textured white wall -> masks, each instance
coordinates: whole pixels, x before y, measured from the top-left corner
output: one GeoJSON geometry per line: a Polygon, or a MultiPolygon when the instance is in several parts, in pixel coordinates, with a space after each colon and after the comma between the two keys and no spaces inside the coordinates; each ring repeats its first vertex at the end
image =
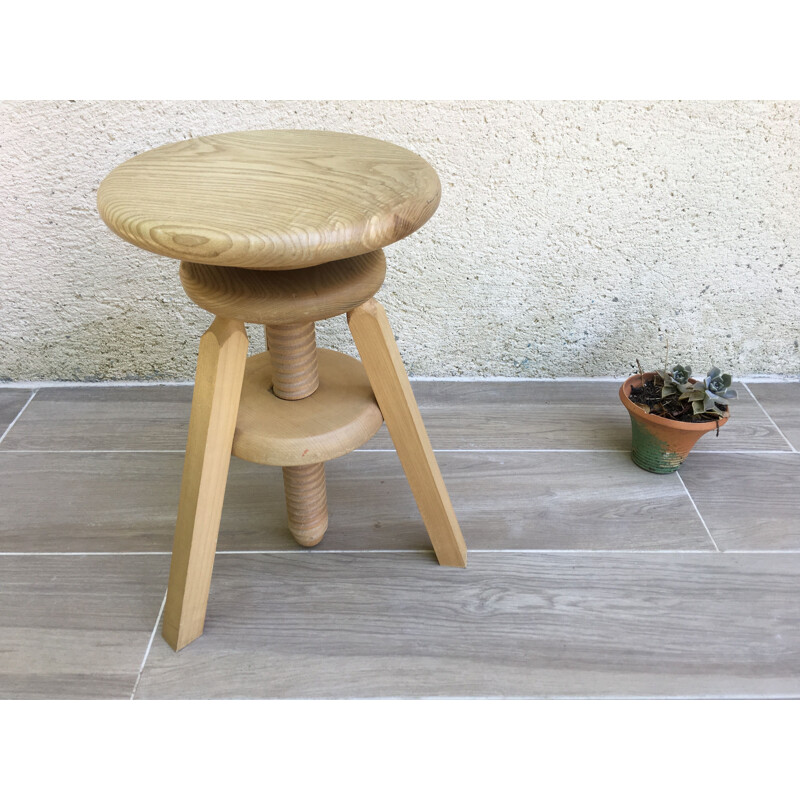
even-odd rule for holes
{"type": "MultiPolygon", "coordinates": [[[[669,331],[671,353],[699,370],[713,362],[738,374],[800,374],[800,203],[800,103],[794,102],[87,102],[3,102],[0,111],[0,380],[192,379],[198,338],[211,318],[182,293],[175,262],[136,249],[108,232],[95,211],[95,192],[102,177],[116,165],[143,150],[191,136],[254,128],[322,128],[371,135],[408,147],[428,159],[441,175],[444,196],[436,216],[417,233],[387,249],[390,270],[379,296],[389,310],[406,364],[415,375],[594,376],[627,374],[635,356],[651,367],[663,359],[663,331],[669,331]]],[[[320,323],[320,343],[354,353],[343,318],[320,323]]],[[[263,333],[251,326],[253,346],[262,347],[263,333]]]]}

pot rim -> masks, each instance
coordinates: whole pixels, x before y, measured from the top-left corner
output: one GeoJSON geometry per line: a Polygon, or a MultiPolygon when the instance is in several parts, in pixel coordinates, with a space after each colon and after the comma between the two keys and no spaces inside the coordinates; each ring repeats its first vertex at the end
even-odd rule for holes
{"type": "MultiPolygon", "coordinates": [[[[658,425],[679,430],[704,432],[717,429],[717,421],[699,422],[683,422],[669,419],[653,414],[648,414],[631,401],[628,395],[629,388],[635,382],[640,385],[642,376],[637,373],[626,379],[620,388],[619,395],[623,404],[631,414],[642,420],[658,425]]],[[[719,427],[728,422],[729,416],[719,417],[719,427]]],[[[655,375],[655,372],[644,372],[645,380],[655,375]]]]}

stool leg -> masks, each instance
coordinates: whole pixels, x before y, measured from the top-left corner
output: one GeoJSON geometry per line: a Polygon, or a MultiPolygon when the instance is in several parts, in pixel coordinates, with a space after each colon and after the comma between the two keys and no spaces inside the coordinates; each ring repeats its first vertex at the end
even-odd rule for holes
{"type": "Polygon", "coordinates": [[[443,565],[465,567],[467,559],[466,546],[418,408],[398,349],[383,306],[373,298],[348,313],[348,323],[368,377],[427,530],[439,563],[443,565]]]}
{"type": "Polygon", "coordinates": [[[203,630],[219,526],[248,347],[248,342],[243,323],[218,317],[201,338],[198,359],[168,588],[164,613],[163,636],[173,649],[179,650],[201,635],[203,630]]]}
{"type": "MultiPolygon", "coordinates": [[[[272,368],[273,394],[286,401],[300,400],[314,393],[319,384],[316,350],[315,326],[314,321],[276,326],[265,326],[272,368]]],[[[328,526],[328,518],[324,462],[310,465],[283,467],[283,473],[289,529],[296,541],[307,548],[320,542],[328,526]]]]}

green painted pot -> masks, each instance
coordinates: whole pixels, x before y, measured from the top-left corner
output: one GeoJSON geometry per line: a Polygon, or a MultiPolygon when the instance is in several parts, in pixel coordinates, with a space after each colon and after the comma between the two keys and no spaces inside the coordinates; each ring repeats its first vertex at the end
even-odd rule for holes
{"type": "MultiPolygon", "coordinates": [[[[716,421],[694,423],[690,422],[679,422],[645,412],[629,399],[630,388],[642,386],[642,376],[637,374],[630,377],[622,385],[619,392],[621,401],[630,414],[632,429],[632,458],[635,464],[645,470],[656,473],[671,473],[676,471],[682,464],[695,444],[704,434],[717,429],[716,421]]],[[[719,427],[723,426],[728,420],[728,415],[719,419],[719,427]]],[[[644,373],[644,381],[653,377],[655,372],[644,373]]]]}

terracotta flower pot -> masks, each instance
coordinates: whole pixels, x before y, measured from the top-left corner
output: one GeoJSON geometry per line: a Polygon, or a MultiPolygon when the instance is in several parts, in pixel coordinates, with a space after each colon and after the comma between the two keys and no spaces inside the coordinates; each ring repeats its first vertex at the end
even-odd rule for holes
{"type": "MultiPolygon", "coordinates": [[[[630,400],[629,395],[632,387],[642,386],[642,376],[637,374],[628,378],[621,387],[619,393],[621,401],[630,414],[632,429],[632,460],[640,467],[653,473],[670,473],[676,471],[684,461],[695,444],[704,434],[717,429],[717,421],[701,422],[679,422],[656,415],[647,413],[630,400]]],[[[644,374],[645,382],[657,373],[649,372],[644,374]]],[[[727,422],[728,416],[719,418],[719,427],[727,422]]]]}

